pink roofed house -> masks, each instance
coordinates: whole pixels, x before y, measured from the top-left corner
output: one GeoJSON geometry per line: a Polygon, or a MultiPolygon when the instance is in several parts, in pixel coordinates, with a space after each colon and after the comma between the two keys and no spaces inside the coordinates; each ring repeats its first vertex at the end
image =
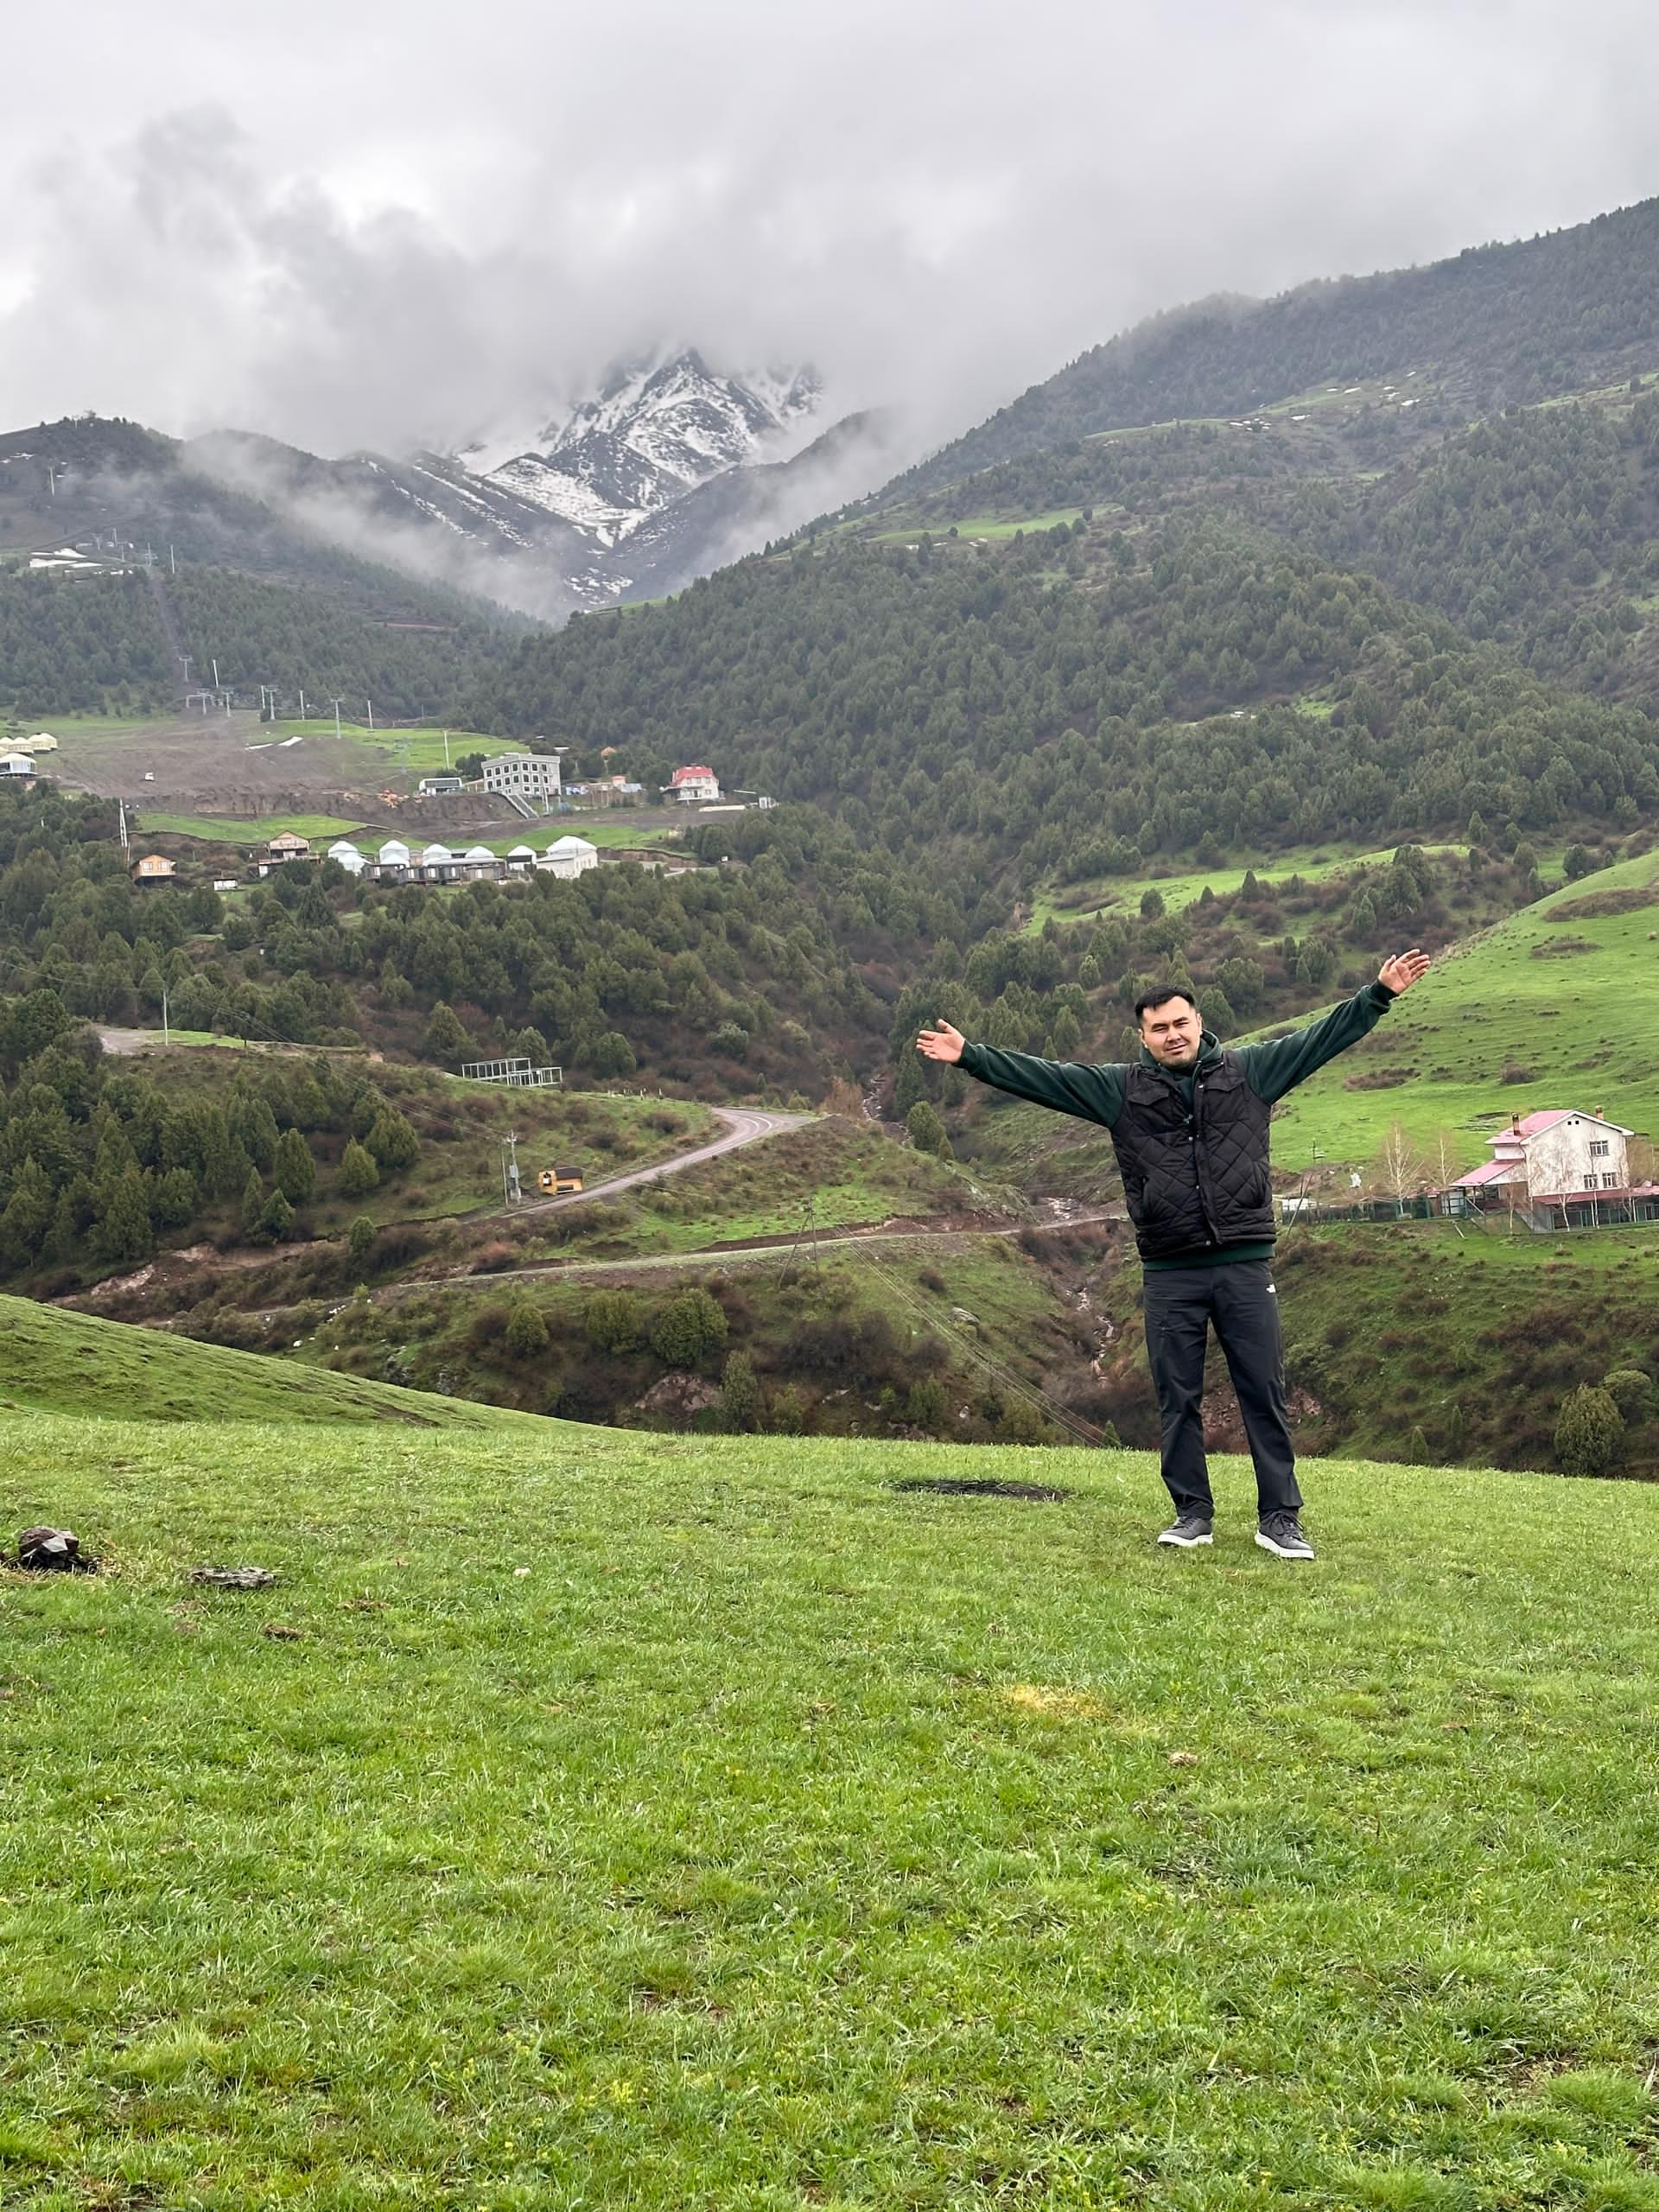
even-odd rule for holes
{"type": "Polygon", "coordinates": [[[718,781],[713,771],[702,764],[678,767],[671,775],[666,791],[677,804],[717,803],[721,795],[718,781]]]}
{"type": "Polygon", "coordinates": [[[1495,1157],[1462,1177],[1451,1187],[1472,1192],[1503,1191],[1516,1205],[1630,1191],[1628,1146],[1633,1133],[1596,1113],[1544,1109],[1515,1120],[1489,1139],[1495,1157]]]}

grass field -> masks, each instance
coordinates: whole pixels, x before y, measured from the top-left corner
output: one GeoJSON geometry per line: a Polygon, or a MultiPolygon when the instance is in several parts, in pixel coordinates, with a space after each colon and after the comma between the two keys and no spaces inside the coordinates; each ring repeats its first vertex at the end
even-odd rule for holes
{"type": "Polygon", "coordinates": [[[490,1429],[510,1417],[468,1402],[374,1382],[349,1382],[328,1372],[242,1351],[204,1345],[0,1294],[8,1356],[0,1419],[10,1419],[20,1408],[145,1421],[351,1423],[392,1421],[437,1428],[490,1429]]]}
{"type": "Polygon", "coordinates": [[[370,2208],[1167,2208],[1167,2212],[1659,2206],[1659,2109],[1652,2088],[1659,1639],[1646,1595],[1659,1568],[1659,1496],[1649,1488],[1325,1462],[1306,1471],[1321,1560],[1291,1571],[1249,1547],[1245,1478],[1224,1464],[1217,1550],[1181,1558],[1150,1548],[1160,1496],[1150,1460],[1129,1454],[651,1437],[542,1423],[467,1438],[351,1427],[169,1426],[8,1414],[7,1525],[60,1521],[109,1562],[96,1580],[2,1576],[0,2193],[31,2212],[111,2206],[370,2208]],[[928,1495],[894,1485],[972,1474],[1058,1485],[1059,1501],[928,1495]],[[250,1595],[194,1588],[197,1562],[268,1566],[279,1584],[250,1595]]]}
{"type": "Polygon", "coordinates": [[[1441,962],[1359,1052],[1332,1065],[1288,1100],[1274,1122],[1274,1149],[1280,1166],[1303,1166],[1317,1147],[1325,1160],[1371,1160],[1396,1121],[1421,1151],[1434,1150],[1444,1130],[1459,1168],[1491,1156],[1484,1137],[1510,1116],[1547,1107],[1604,1108],[1614,1120],[1645,1133],[1659,1132],[1659,1072],[1650,1048],[1659,982],[1659,854],[1649,854],[1567,886],[1476,938],[1441,962]],[[1411,1071],[1397,1088],[1349,1090],[1346,1080],[1379,1063],[1411,1071]],[[1610,893],[1655,899],[1626,912],[1574,918],[1572,908],[1610,893]]]}
{"type": "MultiPolygon", "coordinates": [[[[1329,844],[1299,849],[1253,861],[1234,858],[1208,868],[1165,874],[1149,872],[1129,878],[1101,879],[1040,893],[1034,899],[1027,927],[1039,930],[1051,915],[1063,924],[1087,918],[1101,912],[1134,917],[1146,890],[1155,887],[1172,912],[1198,900],[1207,886],[1219,897],[1236,893],[1252,866],[1261,884],[1281,887],[1294,874],[1312,883],[1363,867],[1386,867],[1397,849],[1334,850],[1329,844]]],[[[1436,856],[1465,856],[1466,845],[1433,845],[1424,849],[1436,856]]]]}
{"type": "Polygon", "coordinates": [[[139,810],[138,827],[143,835],[168,834],[207,841],[247,846],[262,846],[285,831],[316,842],[353,836],[365,826],[360,822],[319,815],[275,815],[251,820],[156,811],[145,808],[139,810]]]}
{"type": "MultiPolygon", "coordinates": [[[[420,775],[445,772],[447,766],[467,753],[480,751],[489,755],[527,751],[531,748],[518,741],[476,732],[451,729],[448,734],[448,759],[445,733],[438,729],[374,728],[342,719],[338,734],[341,739],[385,754],[388,766],[420,775]]],[[[262,726],[261,737],[270,741],[300,735],[315,741],[335,741],[336,722],[331,715],[303,721],[285,720],[262,726]]]]}
{"type": "Polygon", "coordinates": [[[913,542],[925,531],[937,537],[952,528],[962,540],[982,538],[1003,541],[1020,533],[1049,530],[1061,524],[1069,524],[1079,518],[1082,508],[1073,507],[1032,516],[1011,518],[982,517],[942,524],[936,520],[874,534],[877,543],[913,542]]]}

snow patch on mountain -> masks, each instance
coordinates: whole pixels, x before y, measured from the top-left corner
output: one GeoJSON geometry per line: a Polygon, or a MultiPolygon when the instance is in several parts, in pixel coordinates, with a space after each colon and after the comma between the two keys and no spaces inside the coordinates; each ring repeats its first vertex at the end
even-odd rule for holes
{"type": "Polygon", "coordinates": [[[691,348],[618,365],[598,390],[523,441],[508,433],[476,441],[454,457],[465,472],[566,522],[608,550],[624,540],[645,520],[692,490],[735,467],[789,459],[811,435],[823,390],[810,368],[769,368],[738,376],[715,372],[691,348]]]}

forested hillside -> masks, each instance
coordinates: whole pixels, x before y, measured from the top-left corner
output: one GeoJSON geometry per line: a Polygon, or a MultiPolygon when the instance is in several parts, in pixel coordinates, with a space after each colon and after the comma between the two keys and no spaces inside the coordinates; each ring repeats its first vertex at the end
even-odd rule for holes
{"type": "Polygon", "coordinates": [[[141,713],[160,709],[177,696],[179,674],[150,588],[141,575],[73,582],[0,569],[0,714],[25,715],[70,712],[141,713]]]}
{"type": "Polygon", "coordinates": [[[222,682],[251,696],[262,683],[273,684],[290,698],[302,689],[314,702],[342,694],[352,709],[366,697],[381,716],[454,720],[455,705],[511,641],[504,630],[451,609],[445,622],[391,620],[360,610],[332,592],[306,585],[286,588],[227,570],[192,566],[166,585],[185,645],[200,671],[215,658],[222,682]]]}
{"type": "Polygon", "coordinates": [[[1334,380],[1344,385],[1417,367],[1449,381],[1475,413],[1610,381],[1646,365],[1659,334],[1659,200],[1649,200],[1576,227],[1518,243],[1477,247],[1427,268],[1308,284],[1270,302],[1213,301],[1158,317],[1090,351],[921,465],[911,478],[917,489],[956,480],[990,463],[1120,426],[1239,413],[1334,380]]]}
{"type": "Polygon", "coordinates": [[[846,823],[896,852],[956,852],[962,868],[1013,859],[1025,877],[1098,872],[1118,846],[1135,855],[1182,853],[1207,837],[1264,852],[1327,836],[1384,842],[1461,830],[1472,810],[1539,832],[1584,823],[1629,826],[1659,799],[1659,733],[1646,716],[1551,690],[1376,582],[1234,527],[1174,524],[1136,537],[1078,521],[995,547],[926,541],[912,549],[836,543],[743,563],[664,607],[583,621],[560,637],[528,640],[493,671],[470,708],[477,726],[556,730],[581,747],[617,741],[719,758],[725,778],[831,806],[846,823]]]}
{"type": "Polygon", "coordinates": [[[302,688],[315,702],[340,694],[358,717],[368,698],[383,718],[450,718],[460,697],[479,683],[492,658],[512,646],[509,632],[452,607],[442,621],[379,617],[329,590],[272,582],[231,571],[181,564],[176,575],[153,578],[144,573],[70,579],[0,568],[0,713],[28,716],[70,713],[138,714],[176,706],[185,677],[167,635],[161,607],[169,608],[197,682],[206,679],[215,658],[221,681],[251,699],[263,683],[275,684],[292,701],[302,688]]]}

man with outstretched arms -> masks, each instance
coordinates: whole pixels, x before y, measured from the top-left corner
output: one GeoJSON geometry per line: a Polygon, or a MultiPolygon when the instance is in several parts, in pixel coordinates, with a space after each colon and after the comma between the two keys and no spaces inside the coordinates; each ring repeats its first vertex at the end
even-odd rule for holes
{"type": "Polygon", "coordinates": [[[1110,1133],[1145,1272],[1143,1306],[1149,1363],[1160,1411],[1162,1471],[1176,1516],[1157,1541],[1185,1548],[1212,1543],[1213,1503],[1202,1438],[1201,1400],[1208,1331],[1213,1325],[1234,1385],[1257,1477],[1259,1515],[1255,1542],[1283,1560],[1314,1556],[1298,1520],[1302,1503],[1287,1414],[1282,1338],[1270,1265],[1276,1224],[1269,1167],[1269,1119],[1272,1104],[1366,1034],[1430,964],[1415,949],[1388,960],[1376,982],[1309,1027],[1270,1042],[1224,1050],[1185,987],[1154,987],[1135,1002],[1141,1051],[1133,1064],[1094,1065],[1057,1062],[973,1044],[943,1020],[920,1033],[918,1051],[1014,1096],[1104,1125],[1110,1133]]]}

